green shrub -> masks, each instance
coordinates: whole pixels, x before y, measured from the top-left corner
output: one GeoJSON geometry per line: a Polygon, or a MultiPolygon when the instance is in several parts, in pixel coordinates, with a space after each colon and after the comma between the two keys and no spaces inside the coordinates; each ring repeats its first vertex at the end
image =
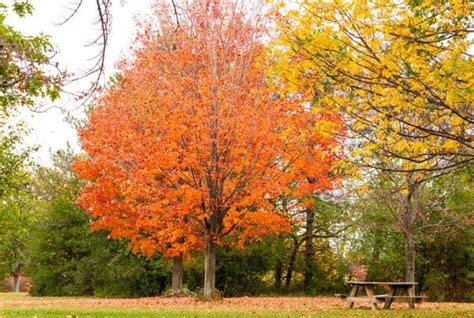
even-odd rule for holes
{"type": "Polygon", "coordinates": [[[32,230],[32,239],[29,247],[30,255],[30,262],[27,270],[33,281],[33,294],[38,295],[70,296],[75,295],[120,296],[147,296],[161,294],[169,284],[170,271],[169,266],[163,259],[157,258],[150,260],[139,257],[131,253],[125,241],[112,241],[107,238],[107,232],[91,232],[89,228],[89,218],[85,213],[66,198],[58,197],[44,207],[42,219],[32,230]]]}

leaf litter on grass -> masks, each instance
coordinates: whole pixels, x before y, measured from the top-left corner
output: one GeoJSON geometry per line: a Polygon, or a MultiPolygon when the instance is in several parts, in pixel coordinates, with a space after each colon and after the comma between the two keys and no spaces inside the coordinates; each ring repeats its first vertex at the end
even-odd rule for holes
{"type": "Polygon", "coordinates": [[[79,314],[79,318],[88,317],[121,317],[121,312],[126,317],[160,317],[163,312],[163,317],[207,317],[363,317],[376,317],[380,316],[397,317],[474,317],[474,304],[464,303],[436,303],[424,302],[415,310],[407,310],[407,304],[393,304],[394,310],[371,311],[367,306],[357,304],[356,309],[344,309],[345,303],[335,297],[237,297],[205,302],[191,297],[160,297],[138,298],[108,298],[76,297],[33,297],[25,295],[21,297],[0,297],[0,317],[16,317],[4,315],[21,309],[25,312],[30,313],[29,318],[37,314],[32,310],[37,310],[38,318],[49,317],[60,317],[64,318],[68,315],[79,314]],[[42,316],[47,312],[55,316],[42,316]]]}

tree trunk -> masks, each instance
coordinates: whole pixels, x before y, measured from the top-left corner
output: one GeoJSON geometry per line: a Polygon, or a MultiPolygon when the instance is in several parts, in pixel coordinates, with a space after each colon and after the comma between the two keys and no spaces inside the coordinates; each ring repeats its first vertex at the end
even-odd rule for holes
{"type": "Polygon", "coordinates": [[[405,281],[410,282],[415,282],[415,241],[413,233],[406,233],[405,236],[405,281]]]}
{"type": "Polygon", "coordinates": [[[20,292],[20,288],[21,284],[22,276],[20,273],[15,273],[13,276],[13,292],[17,293],[20,292]]]}
{"type": "Polygon", "coordinates": [[[293,238],[294,244],[292,254],[289,261],[288,266],[285,283],[285,288],[289,290],[290,284],[291,286],[292,274],[293,274],[296,261],[296,259],[300,244],[297,239],[298,238],[293,238]]]}
{"type": "Polygon", "coordinates": [[[419,205],[419,194],[417,185],[413,183],[412,179],[412,175],[410,175],[407,181],[408,189],[408,193],[405,199],[403,220],[404,226],[405,250],[405,281],[410,282],[415,282],[415,235],[414,231],[416,222],[419,205]]]}
{"type": "Polygon", "coordinates": [[[283,265],[281,261],[279,259],[276,263],[275,269],[274,282],[274,286],[276,290],[280,290],[281,286],[282,279],[283,265]]]}
{"type": "Polygon", "coordinates": [[[174,258],[173,256],[173,262],[172,291],[173,295],[178,295],[180,294],[182,290],[183,280],[183,258],[179,256],[175,256],[174,258]]]}
{"type": "Polygon", "coordinates": [[[215,289],[216,262],[216,246],[210,237],[206,242],[205,251],[205,262],[204,285],[204,298],[209,299],[213,297],[215,289]]]}
{"type": "Polygon", "coordinates": [[[314,222],[314,218],[315,214],[313,209],[309,208],[306,212],[306,228],[305,239],[306,243],[305,254],[305,261],[304,284],[304,289],[308,292],[311,288],[313,278],[314,268],[314,247],[313,242],[314,222]]]}

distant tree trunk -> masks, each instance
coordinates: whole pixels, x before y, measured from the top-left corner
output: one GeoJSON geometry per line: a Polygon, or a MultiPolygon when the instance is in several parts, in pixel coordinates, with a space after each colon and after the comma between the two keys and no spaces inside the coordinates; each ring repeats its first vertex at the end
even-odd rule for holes
{"type": "Polygon", "coordinates": [[[301,243],[298,241],[297,236],[293,237],[293,250],[289,261],[288,266],[285,283],[285,288],[288,289],[290,288],[293,272],[294,272],[297,254],[301,243]]]}
{"type": "MultiPolygon", "coordinates": [[[[280,290],[281,290],[283,275],[283,263],[280,259],[276,261],[275,274],[275,289],[279,291],[280,290]]],[[[288,201],[286,196],[283,196],[282,201],[282,208],[285,214],[288,212],[288,201]]]]}
{"type": "Polygon", "coordinates": [[[419,193],[417,187],[411,180],[411,175],[409,175],[407,184],[408,190],[403,207],[404,208],[403,215],[403,228],[405,243],[405,281],[411,282],[415,282],[415,259],[416,255],[415,244],[415,232],[414,234],[416,220],[419,206],[419,193]]]}
{"type": "Polygon", "coordinates": [[[279,259],[276,263],[275,269],[274,282],[274,286],[276,290],[280,290],[281,286],[282,279],[283,265],[281,261],[279,259]]]}
{"type": "Polygon", "coordinates": [[[306,212],[306,227],[305,240],[306,244],[305,253],[305,260],[304,283],[304,289],[308,292],[311,288],[313,278],[314,268],[314,254],[315,256],[314,250],[313,239],[314,225],[314,221],[315,213],[313,208],[309,208],[306,212]]]}
{"type": "Polygon", "coordinates": [[[183,258],[179,256],[175,256],[174,258],[173,256],[173,266],[172,287],[172,291],[173,295],[178,295],[180,294],[182,290],[183,280],[183,258]]]}
{"type": "Polygon", "coordinates": [[[205,251],[205,262],[204,285],[204,298],[208,299],[212,298],[214,293],[215,287],[216,265],[216,246],[210,237],[206,242],[205,251]]]}
{"type": "Polygon", "coordinates": [[[21,284],[22,276],[20,273],[14,273],[13,276],[13,292],[17,293],[20,292],[20,288],[21,284]]]}

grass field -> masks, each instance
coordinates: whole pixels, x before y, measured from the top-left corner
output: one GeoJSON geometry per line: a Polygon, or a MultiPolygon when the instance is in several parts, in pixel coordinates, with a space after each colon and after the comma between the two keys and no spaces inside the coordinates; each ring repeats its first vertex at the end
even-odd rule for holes
{"type": "Polygon", "coordinates": [[[117,318],[122,317],[126,318],[139,317],[147,318],[170,317],[293,317],[406,317],[474,317],[474,304],[446,303],[424,303],[414,310],[406,310],[406,304],[394,304],[395,309],[374,311],[362,306],[355,309],[345,309],[343,303],[335,297],[252,297],[226,298],[219,301],[205,302],[189,297],[178,298],[172,297],[162,297],[127,299],[73,298],[65,297],[31,297],[25,294],[16,295],[12,294],[0,294],[0,317],[18,317],[41,318],[46,317],[63,318],[104,317],[117,318]]]}

